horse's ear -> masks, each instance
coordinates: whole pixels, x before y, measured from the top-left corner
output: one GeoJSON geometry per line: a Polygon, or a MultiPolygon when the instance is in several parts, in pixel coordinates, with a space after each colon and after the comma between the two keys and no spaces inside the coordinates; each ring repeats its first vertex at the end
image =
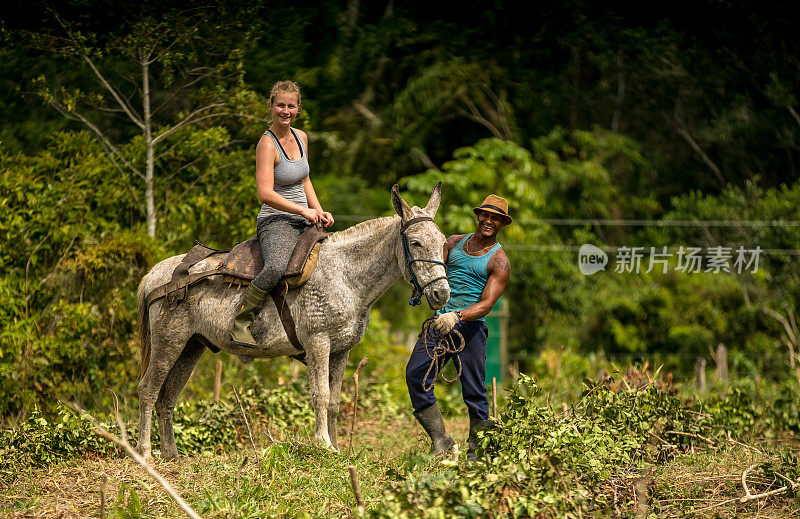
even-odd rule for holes
{"type": "Polygon", "coordinates": [[[432,193],[428,203],[425,208],[425,212],[431,216],[435,216],[438,210],[440,204],[441,198],[441,187],[442,183],[440,180],[435,186],[432,193]]]}
{"type": "Polygon", "coordinates": [[[400,197],[399,191],[399,187],[396,183],[391,190],[391,197],[393,206],[397,214],[403,218],[404,220],[409,218],[411,214],[411,209],[405,201],[400,197]]]}

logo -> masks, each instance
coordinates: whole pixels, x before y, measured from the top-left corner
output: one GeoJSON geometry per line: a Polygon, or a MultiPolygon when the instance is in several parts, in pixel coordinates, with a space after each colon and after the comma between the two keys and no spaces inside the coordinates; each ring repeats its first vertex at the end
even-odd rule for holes
{"type": "Polygon", "coordinates": [[[590,244],[584,244],[579,248],[578,260],[580,272],[585,275],[591,275],[601,270],[605,270],[605,268],[608,263],[608,256],[602,249],[590,244]]]}

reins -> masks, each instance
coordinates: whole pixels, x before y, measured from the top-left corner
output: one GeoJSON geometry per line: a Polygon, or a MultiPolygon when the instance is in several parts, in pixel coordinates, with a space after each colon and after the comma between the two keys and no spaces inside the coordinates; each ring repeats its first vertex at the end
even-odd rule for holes
{"type": "Polygon", "coordinates": [[[462,372],[462,365],[458,354],[465,348],[465,340],[462,334],[456,329],[451,330],[447,335],[441,336],[434,331],[431,333],[430,326],[437,316],[433,315],[424,321],[422,327],[422,335],[427,355],[432,360],[422,380],[422,388],[423,392],[427,392],[433,388],[436,380],[440,375],[443,380],[449,383],[452,383],[459,379],[462,372]],[[447,354],[454,354],[454,362],[457,366],[457,375],[451,380],[446,377],[443,372],[447,354]],[[426,387],[426,381],[433,370],[433,376],[430,385],[426,387]],[[428,346],[428,340],[430,337],[430,342],[434,343],[433,353],[428,346]]]}
{"type": "Polygon", "coordinates": [[[433,218],[425,216],[412,218],[401,223],[401,237],[406,263],[406,267],[410,275],[413,290],[411,299],[408,301],[409,305],[414,306],[420,304],[424,289],[431,284],[442,279],[446,279],[446,275],[437,277],[430,280],[422,287],[411,265],[415,262],[426,262],[440,265],[446,268],[446,266],[443,262],[436,260],[412,258],[410,251],[406,234],[406,229],[412,225],[425,221],[435,222],[433,218]]]}

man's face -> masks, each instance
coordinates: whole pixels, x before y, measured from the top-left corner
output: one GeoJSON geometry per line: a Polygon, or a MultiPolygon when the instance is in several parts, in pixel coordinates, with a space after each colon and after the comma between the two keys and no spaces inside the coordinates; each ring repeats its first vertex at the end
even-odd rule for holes
{"type": "Polygon", "coordinates": [[[492,238],[496,236],[500,229],[506,225],[505,219],[501,216],[495,213],[484,211],[479,211],[477,215],[477,221],[478,223],[476,233],[480,236],[486,238],[492,238]]]}

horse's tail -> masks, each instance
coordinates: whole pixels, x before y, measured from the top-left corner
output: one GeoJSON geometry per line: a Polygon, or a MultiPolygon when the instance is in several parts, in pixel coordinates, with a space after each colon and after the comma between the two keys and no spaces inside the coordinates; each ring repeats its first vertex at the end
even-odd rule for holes
{"type": "Polygon", "coordinates": [[[141,365],[139,377],[140,381],[143,377],[149,364],[151,347],[150,342],[149,307],[147,303],[147,295],[145,291],[145,280],[148,278],[145,275],[140,284],[138,290],[138,337],[141,350],[141,365]]]}

